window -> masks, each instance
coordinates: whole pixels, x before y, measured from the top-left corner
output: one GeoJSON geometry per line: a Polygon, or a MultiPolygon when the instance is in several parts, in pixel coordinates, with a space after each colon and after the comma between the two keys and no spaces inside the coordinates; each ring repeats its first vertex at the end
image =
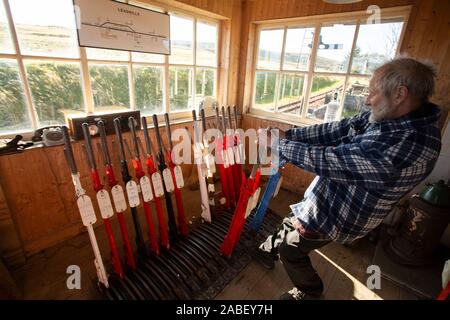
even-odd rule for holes
{"type": "Polygon", "coordinates": [[[21,54],[26,55],[49,56],[54,57],[79,58],[79,51],[77,43],[76,25],[71,1],[67,0],[40,0],[36,1],[22,0],[9,0],[12,15],[19,43],[21,54]]]}
{"type": "Polygon", "coordinates": [[[407,15],[405,8],[386,9],[379,24],[368,24],[365,14],[345,15],[342,19],[325,17],[316,18],[312,17],[301,19],[297,22],[290,22],[284,25],[259,26],[253,86],[252,112],[269,116],[274,113],[281,119],[291,120],[295,118],[304,123],[317,123],[338,120],[343,117],[350,117],[365,110],[364,101],[368,88],[370,77],[376,68],[395,56],[407,15]]]}
{"type": "Polygon", "coordinates": [[[28,81],[30,88],[39,123],[43,126],[48,125],[55,125],[64,123],[65,116],[76,113],[80,113],[84,111],[83,96],[81,86],[81,78],[80,63],[48,62],[32,60],[24,61],[26,69],[28,81]]]}
{"type": "Polygon", "coordinates": [[[255,85],[254,108],[265,111],[289,114],[299,114],[304,97],[304,89],[307,70],[311,52],[311,46],[314,36],[314,28],[308,27],[293,27],[280,29],[262,30],[260,34],[257,66],[258,70],[255,77],[255,85]],[[284,36],[286,38],[283,43],[284,36]]]}
{"type": "Polygon", "coordinates": [[[169,83],[170,111],[175,112],[187,111],[197,106],[206,97],[216,97],[217,79],[218,41],[218,29],[217,24],[202,20],[183,16],[171,15],[171,54],[169,58],[169,83]]]}
{"type": "MultiPolygon", "coordinates": [[[[0,135],[9,135],[19,132],[31,131],[43,126],[64,124],[66,117],[71,114],[91,112],[106,112],[124,110],[140,110],[142,115],[160,114],[166,112],[177,112],[177,117],[190,117],[190,109],[199,104],[204,97],[216,97],[217,86],[218,48],[218,23],[214,21],[171,12],[171,56],[95,48],[79,48],[78,43],[73,4],[73,0],[7,0],[0,3],[0,135]]],[[[137,1],[127,1],[131,4],[160,12],[165,10],[137,1]]]]}
{"type": "Polygon", "coordinates": [[[29,115],[27,111],[23,90],[18,70],[17,61],[10,59],[1,59],[0,62],[0,132],[11,131],[23,131],[28,129],[31,127],[31,123],[29,115]]]}
{"type": "Polygon", "coordinates": [[[136,109],[140,110],[142,114],[149,114],[162,113],[164,112],[163,97],[164,92],[163,87],[163,68],[158,66],[134,65],[133,68],[135,97],[136,103],[136,109]]]}

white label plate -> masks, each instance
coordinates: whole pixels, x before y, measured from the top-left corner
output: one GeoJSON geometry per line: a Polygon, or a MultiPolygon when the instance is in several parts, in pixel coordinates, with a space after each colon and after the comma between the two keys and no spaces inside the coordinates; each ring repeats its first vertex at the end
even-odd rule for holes
{"type": "Polygon", "coordinates": [[[159,172],[154,172],[151,177],[154,189],[154,192],[156,197],[160,197],[164,195],[164,193],[163,184],[161,176],[159,172]]]}
{"type": "Polygon", "coordinates": [[[240,164],[241,164],[241,159],[239,149],[239,147],[237,146],[232,147],[234,148],[235,162],[235,163],[240,164]]]}
{"type": "Polygon", "coordinates": [[[227,152],[224,150],[221,151],[221,152],[223,164],[224,168],[228,168],[229,165],[227,157],[227,152]]]}
{"type": "Polygon", "coordinates": [[[113,208],[112,206],[111,199],[108,192],[104,189],[102,189],[97,192],[96,196],[98,203],[101,215],[103,219],[107,219],[113,216],[114,214],[113,208]]]}
{"type": "Polygon", "coordinates": [[[235,164],[235,157],[234,152],[232,147],[231,147],[227,149],[227,153],[228,157],[229,165],[232,166],[235,164]]]}
{"type": "Polygon", "coordinates": [[[140,185],[143,198],[145,202],[149,202],[149,201],[153,200],[153,194],[150,179],[145,175],[140,178],[140,185]]]}
{"type": "Polygon", "coordinates": [[[215,161],[214,156],[213,156],[209,153],[204,157],[204,161],[207,165],[208,169],[208,173],[211,174],[212,174],[216,172],[215,161]]]}
{"type": "Polygon", "coordinates": [[[172,177],[170,170],[170,169],[167,168],[163,170],[163,178],[166,189],[169,192],[173,192],[175,188],[174,185],[172,177]]]}
{"type": "Polygon", "coordinates": [[[178,164],[176,167],[175,165],[174,172],[176,180],[177,187],[180,189],[183,188],[184,184],[184,180],[182,170],[180,166],[178,164]]]}
{"type": "Polygon", "coordinates": [[[243,144],[239,144],[238,146],[239,148],[239,152],[241,159],[241,163],[244,163],[246,158],[245,153],[244,146],[243,144]]]}
{"type": "Polygon", "coordinates": [[[130,207],[137,207],[140,205],[139,192],[138,186],[136,182],[134,180],[130,180],[126,185],[126,190],[130,207]]]}
{"type": "Polygon", "coordinates": [[[116,212],[120,213],[126,211],[127,207],[125,196],[123,189],[120,185],[116,185],[112,187],[111,192],[116,212]]]}
{"type": "Polygon", "coordinates": [[[85,195],[83,195],[77,198],[77,206],[78,206],[82,221],[84,226],[88,226],[94,224],[96,221],[96,217],[92,202],[89,196],[85,195]]]}

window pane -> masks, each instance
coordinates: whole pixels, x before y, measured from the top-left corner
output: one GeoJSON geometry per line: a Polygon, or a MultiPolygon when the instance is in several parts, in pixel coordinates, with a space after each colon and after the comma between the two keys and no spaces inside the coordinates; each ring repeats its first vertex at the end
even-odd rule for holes
{"type": "Polygon", "coordinates": [[[260,33],[257,68],[262,69],[269,69],[280,70],[280,60],[282,48],[283,37],[284,29],[278,29],[276,30],[262,30],[260,33]]]}
{"type": "Polygon", "coordinates": [[[0,52],[3,53],[15,53],[15,50],[13,46],[11,37],[8,23],[6,14],[3,3],[4,2],[0,2],[0,52]]]}
{"type": "Polygon", "coordinates": [[[12,14],[18,37],[21,53],[27,55],[35,55],[46,56],[75,58],[79,57],[79,52],[75,21],[73,6],[72,0],[41,0],[37,1],[21,0],[10,0],[12,14]]]}
{"type": "Polygon", "coordinates": [[[99,65],[91,64],[89,68],[92,89],[94,101],[95,111],[114,111],[126,109],[130,107],[128,72],[127,66],[121,65],[99,65]]]}
{"type": "Polygon", "coordinates": [[[313,76],[311,91],[308,103],[307,117],[309,118],[330,121],[336,120],[339,104],[336,108],[335,98],[337,103],[341,100],[345,78],[346,77],[322,76],[313,76]]]}
{"type": "Polygon", "coordinates": [[[334,25],[330,25],[322,26],[320,34],[317,55],[315,69],[315,71],[324,72],[341,72],[345,73],[347,72],[350,56],[350,52],[352,47],[356,25],[352,24],[345,25],[339,24],[334,25]]]}
{"type": "Polygon", "coordinates": [[[165,61],[165,56],[161,54],[153,54],[136,52],[132,52],[132,60],[135,62],[154,63],[164,63],[165,61]]]}
{"type": "Polygon", "coordinates": [[[163,106],[163,67],[157,67],[143,66],[133,65],[134,86],[136,105],[136,109],[140,110],[143,115],[149,115],[157,113],[162,113],[164,109],[163,106]]]}
{"type": "Polygon", "coordinates": [[[12,131],[22,131],[32,128],[23,93],[23,89],[19,75],[17,63],[15,60],[10,60],[2,59],[0,62],[0,134],[6,133],[12,131]]]}
{"type": "Polygon", "coordinates": [[[305,80],[305,75],[283,74],[281,78],[278,101],[278,112],[296,114],[300,114],[303,101],[303,88],[305,80]]]}
{"type": "Polygon", "coordinates": [[[215,87],[216,71],[215,69],[201,68],[196,68],[196,99],[195,104],[198,105],[201,100],[205,97],[215,97],[215,87]]]}
{"type": "Polygon", "coordinates": [[[170,17],[170,34],[171,48],[170,63],[183,64],[193,64],[193,20],[187,18],[183,18],[172,15],[170,17]]]}
{"type": "Polygon", "coordinates": [[[82,96],[80,65],[76,63],[44,62],[26,61],[25,63],[29,85],[40,126],[46,125],[65,124],[65,117],[69,114],[84,112],[83,95],[82,96]]]}
{"type": "Polygon", "coordinates": [[[170,111],[180,111],[192,109],[193,105],[192,88],[192,68],[170,67],[169,71],[170,75],[170,111]]]}
{"type": "Polygon", "coordinates": [[[86,52],[88,60],[89,59],[99,60],[114,61],[129,61],[129,52],[125,51],[115,50],[106,49],[92,48],[86,48],[86,52]]]}
{"type": "Polygon", "coordinates": [[[367,110],[364,103],[366,97],[368,93],[369,84],[370,78],[353,77],[348,79],[343,108],[342,117],[343,118],[351,117],[361,112],[362,111],[367,110]]]}
{"type": "Polygon", "coordinates": [[[395,56],[401,32],[403,26],[403,22],[397,22],[386,22],[378,24],[364,24],[360,26],[358,38],[353,56],[352,69],[351,68],[352,73],[363,74],[372,74],[374,70],[395,56]]]}
{"type": "Polygon", "coordinates": [[[217,66],[217,25],[199,22],[197,24],[196,38],[197,36],[197,44],[196,63],[197,65],[212,66],[214,67],[217,66]]]}
{"type": "Polygon", "coordinates": [[[274,112],[275,89],[276,83],[276,73],[272,72],[256,72],[255,91],[255,108],[274,112]]]}
{"type": "Polygon", "coordinates": [[[294,28],[287,30],[285,50],[283,69],[288,70],[294,70],[307,71],[308,67],[308,63],[310,55],[314,37],[314,28],[294,28]]]}

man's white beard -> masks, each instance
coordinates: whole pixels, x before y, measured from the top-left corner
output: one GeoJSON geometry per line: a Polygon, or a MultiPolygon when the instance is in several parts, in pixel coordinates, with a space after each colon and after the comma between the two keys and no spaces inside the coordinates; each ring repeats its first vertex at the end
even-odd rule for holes
{"type": "Polygon", "coordinates": [[[395,111],[390,105],[388,100],[383,101],[378,108],[371,108],[371,113],[369,117],[369,121],[370,123],[374,123],[379,122],[383,120],[389,119],[391,114],[395,111]]]}

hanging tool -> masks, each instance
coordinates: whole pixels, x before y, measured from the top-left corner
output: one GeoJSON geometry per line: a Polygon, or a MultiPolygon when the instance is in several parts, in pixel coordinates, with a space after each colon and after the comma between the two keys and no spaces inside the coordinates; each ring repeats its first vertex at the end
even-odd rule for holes
{"type": "Polygon", "coordinates": [[[247,181],[244,182],[241,188],[240,197],[232,218],[228,232],[220,248],[222,255],[229,258],[232,254],[240,238],[241,233],[244,227],[245,221],[248,216],[256,205],[259,195],[259,182],[260,178],[259,157],[257,162],[253,167],[252,171],[247,181]]]}
{"type": "Polygon", "coordinates": [[[96,197],[105,228],[111,252],[111,259],[114,271],[120,278],[124,277],[123,270],[118,250],[115,241],[110,220],[114,213],[110,196],[108,192],[104,189],[102,184],[101,184],[98,170],[93,151],[91,138],[89,130],[89,125],[83,122],[82,127],[85,144],[85,150],[91,172],[90,173],[93,188],[96,193],[96,197]]]}
{"type": "Polygon", "coordinates": [[[225,171],[227,179],[227,183],[229,191],[230,200],[231,204],[235,206],[237,202],[236,201],[236,194],[233,176],[233,171],[232,167],[234,166],[234,156],[232,148],[231,149],[229,145],[230,141],[234,142],[234,137],[230,137],[229,132],[227,128],[226,114],[224,106],[222,106],[222,117],[223,139],[223,159],[227,159],[224,161],[227,165],[225,171]]]}
{"type": "Polygon", "coordinates": [[[238,188],[239,191],[242,185],[243,178],[245,175],[244,170],[245,160],[244,137],[241,137],[240,135],[238,123],[238,109],[237,105],[234,105],[233,109],[234,109],[235,131],[235,160],[237,168],[237,172],[239,173],[237,183],[238,181],[239,189],[238,188]]]}
{"type": "Polygon", "coordinates": [[[63,133],[65,146],[64,151],[65,157],[71,172],[72,180],[75,187],[75,191],[77,199],[77,203],[83,224],[87,229],[89,237],[95,258],[94,262],[96,269],[99,282],[103,284],[107,289],[109,286],[108,277],[105,269],[94,231],[93,226],[96,221],[96,217],[92,202],[90,198],[86,193],[81,184],[79,173],[76,166],[68,130],[66,126],[62,126],[62,131],[63,133]]]}
{"type": "Polygon", "coordinates": [[[151,186],[150,180],[143,170],[141,161],[140,156],[140,152],[136,132],[136,126],[137,122],[131,115],[128,119],[128,124],[131,134],[131,139],[133,148],[134,156],[132,160],[132,164],[135,171],[135,175],[136,179],[139,183],[138,193],[143,204],[144,212],[147,224],[148,229],[149,243],[151,252],[159,256],[159,249],[158,242],[156,237],[151,208],[150,203],[154,197],[153,192],[151,186]]]}
{"type": "Polygon", "coordinates": [[[154,114],[153,119],[154,127],[156,135],[159,152],[158,153],[158,168],[163,178],[163,187],[166,206],[168,217],[169,235],[171,242],[178,239],[178,234],[175,216],[172,203],[171,198],[170,192],[174,190],[174,186],[170,171],[167,167],[165,160],[164,151],[161,137],[159,129],[158,119],[156,114],[154,114]]]}
{"type": "Polygon", "coordinates": [[[227,153],[229,158],[233,157],[233,165],[231,166],[232,170],[232,174],[235,193],[235,199],[238,200],[239,198],[240,186],[241,188],[240,182],[242,178],[241,172],[238,170],[240,169],[236,160],[238,158],[235,153],[236,153],[237,131],[236,133],[237,127],[233,128],[231,110],[230,106],[227,106],[227,112],[229,124],[229,128],[230,133],[227,139],[227,153]]]}
{"type": "Polygon", "coordinates": [[[147,171],[151,179],[151,186],[154,197],[153,201],[154,201],[157,212],[159,231],[161,246],[166,249],[169,249],[170,245],[167,226],[161,199],[164,195],[163,181],[160,174],[156,169],[154,156],[152,150],[152,146],[151,141],[149,137],[148,130],[147,121],[145,115],[142,118],[142,126],[144,134],[144,139],[147,153],[146,157],[146,161],[147,171]]]}
{"type": "Polygon", "coordinates": [[[181,167],[174,162],[172,153],[173,147],[171,130],[168,112],[164,114],[165,119],[165,123],[167,132],[169,145],[169,149],[167,152],[167,160],[171,175],[173,183],[177,209],[178,227],[182,236],[187,237],[189,234],[189,230],[186,219],[181,191],[181,189],[184,185],[184,180],[182,171],[181,167]]]}
{"type": "Polygon", "coordinates": [[[107,178],[108,186],[112,195],[114,205],[118,219],[123,242],[127,265],[133,270],[136,268],[136,264],[126,225],[124,213],[127,209],[127,206],[123,189],[118,183],[115,177],[114,171],[109,153],[104,123],[101,119],[98,123],[99,132],[101,140],[101,147],[106,174],[107,178]]]}
{"type": "Polygon", "coordinates": [[[216,116],[216,126],[222,136],[216,138],[215,143],[216,141],[216,150],[215,148],[217,162],[219,165],[220,178],[222,186],[222,192],[225,198],[225,206],[227,209],[231,207],[229,191],[228,181],[226,173],[225,168],[228,167],[227,159],[224,155],[223,149],[223,139],[224,139],[222,126],[222,122],[220,121],[219,108],[217,107],[215,108],[216,116]]]}
{"type": "Polygon", "coordinates": [[[132,216],[136,236],[135,239],[137,247],[139,254],[143,255],[147,255],[147,249],[143,237],[137,209],[140,203],[139,195],[136,182],[133,181],[129,173],[127,160],[126,159],[124,145],[121,128],[121,123],[119,118],[114,119],[114,124],[116,136],[117,143],[119,147],[119,155],[122,178],[123,182],[126,187],[127,194],[132,216]]]}
{"type": "Polygon", "coordinates": [[[216,171],[215,160],[213,155],[211,154],[210,149],[209,136],[208,138],[207,131],[205,111],[202,106],[200,109],[201,118],[203,133],[203,149],[204,151],[203,160],[206,166],[206,176],[208,195],[210,207],[211,206],[218,208],[219,204],[220,203],[216,203],[215,195],[214,174],[216,171]]]}
{"type": "Polygon", "coordinates": [[[255,232],[259,231],[262,224],[268,208],[271,198],[273,198],[277,195],[282,183],[282,169],[285,164],[285,161],[281,161],[278,163],[271,162],[270,177],[267,183],[265,190],[259,203],[257,207],[256,212],[250,225],[250,229],[255,232]]]}
{"type": "Polygon", "coordinates": [[[202,141],[201,125],[197,121],[196,114],[195,110],[192,110],[193,121],[194,131],[194,146],[193,144],[194,152],[194,159],[197,166],[198,173],[199,185],[201,197],[201,204],[202,212],[201,214],[202,218],[208,222],[211,222],[211,215],[209,202],[208,191],[205,179],[207,175],[206,165],[203,160],[204,154],[204,147],[202,141]]]}

